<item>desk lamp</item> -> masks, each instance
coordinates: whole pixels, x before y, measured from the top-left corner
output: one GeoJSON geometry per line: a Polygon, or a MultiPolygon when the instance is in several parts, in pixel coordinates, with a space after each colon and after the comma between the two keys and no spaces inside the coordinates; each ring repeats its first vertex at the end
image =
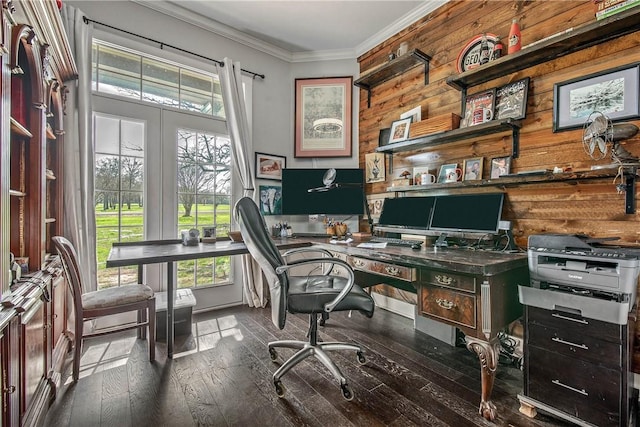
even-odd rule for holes
{"type": "Polygon", "coordinates": [[[310,188],[306,191],[310,192],[325,192],[340,188],[358,188],[362,189],[362,196],[366,215],[369,226],[370,233],[373,234],[373,220],[371,217],[370,211],[364,191],[364,184],[356,182],[348,183],[335,182],[337,174],[336,168],[329,168],[323,176],[323,182],[324,186],[320,187],[310,188]]]}

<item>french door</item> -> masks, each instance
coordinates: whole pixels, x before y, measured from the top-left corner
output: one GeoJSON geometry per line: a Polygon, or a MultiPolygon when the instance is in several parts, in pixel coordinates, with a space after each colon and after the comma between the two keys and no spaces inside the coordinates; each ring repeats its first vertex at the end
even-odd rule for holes
{"type": "MultiPolygon", "coordinates": [[[[124,130],[130,127],[144,130],[135,134],[144,140],[136,144],[143,146],[142,164],[144,169],[140,200],[143,239],[174,239],[180,237],[180,230],[216,226],[218,236],[224,236],[231,226],[233,204],[237,197],[234,191],[233,181],[238,179],[233,172],[230,146],[225,122],[196,114],[160,108],[141,103],[116,99],[108,96],[93,95],[94,123],[102,122],[119,123],[124,130]]],[[[242,303],[241,271],[232,257],[176,263],[175,278],[179,288],[192,288],[197,301],[196,310],[223,307],[242,303]]],[[[166,290],[166,267],[162,265],[150,265],[145,267],[145,281],[156,291],[166,290]]],[[[98,232],[98,238],[106,235],[114,241],[136,239],[126,238],[126,220],[121,220],[116,224],[111,218],[107,231],[98,232]]],[[[118,188],[121,193],[115,197],[121,209],[125,209],[124,201],[126,196],[122,177],[118,188]]],[[[107,274],[123,276],[115,268],[113,273],[102,271],[101,276],[107,274]]],[[[123,140],[122,146],[130,146],[132,141],[123,140]]],[[[101,206],[97,203],[96,217],[101,206]]],[[[119,278],[118,283],[127,282],[119,278]]],[[[111,243],[102,241],[103,246],[111,243]]],[[[98,253],[98,263],[102,262],[98,253]]]]}

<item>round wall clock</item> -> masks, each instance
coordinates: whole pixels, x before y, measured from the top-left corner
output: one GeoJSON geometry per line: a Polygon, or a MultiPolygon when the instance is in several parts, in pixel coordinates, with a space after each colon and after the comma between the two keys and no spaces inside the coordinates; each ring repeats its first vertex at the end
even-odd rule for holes
{"type": "MultiPolygon", "coordinates": [[[[479,66],[480,50],[482,38],[482,34],[479,34],[471,39],[464,47],[459,54],[456,63],[458,72],[461,73],[470,70],[479,66]]],[[[489,48],[490,58],[492,57],[495,44],[498,39],[497,35],[490,33],[486,33],[486,36],[489,48]]]]}

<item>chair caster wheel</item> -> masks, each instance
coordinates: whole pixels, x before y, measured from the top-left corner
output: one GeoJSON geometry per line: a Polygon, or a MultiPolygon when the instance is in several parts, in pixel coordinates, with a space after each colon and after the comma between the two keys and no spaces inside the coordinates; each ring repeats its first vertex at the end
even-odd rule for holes
{"type": "Polygon", "coordinates": [[[274,384],[276,391],[277,396],[281,398],[284,397],[285,392],[286,390],[284,386],[281,381],[275,381],[274,384]]]}
{"type": "Polygon", "coordinates": [[[278,354],[275,348],[269,348],[269,352],[270,358],[272,361],[276,361],[278,357],[278,354]]]}
{"type": "Polygon", "coordinates": [[[341,387],[342,394],[345,400],[350,401],[352,401],[354,397],[354,394],[352,390],[348,384],[342,384],[341,387]]]}
{"type": "Polygon", "coordinates": [[[366,364],[367,361],[363,353],[364,352],[358,351],[357,354],[357,359],[359,363],[359,364],[363,365],[366,364]]]}

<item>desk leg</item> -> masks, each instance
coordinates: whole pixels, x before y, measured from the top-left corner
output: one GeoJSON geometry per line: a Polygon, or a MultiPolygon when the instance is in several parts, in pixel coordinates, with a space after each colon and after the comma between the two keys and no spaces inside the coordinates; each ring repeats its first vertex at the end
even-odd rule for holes
{"type": "Polygon", "coordinates": [[[499,350],[500,345],[499,340],[495,338],[488,342],[467,336],[465,338],[467,348],[477,354],[481,365],[481,401],[479,409],[479,413],[486,419],[493,421],[496,417],[496,408],[491,399],[491,395],[493,387],[496,369],[498,364],[499,350]]]}
{"type": "MultiPolygon", "coordinates": [[[[144,265],[140,264],[137,267],[137,283],[139,284],[143,284],[143,266],[144,265]]],[[[138,338],[141,339],[146,339],[146,329],[144,328],[138,328],[138,338]]],[[[144,314],[147,310],[138,310],[137,315],[137,319],[138,323],[142,323],[144,314]]]]}
{"type": "Polygon", "coordinates": [[[167,317],[166,315],[167,323],[167,352],[168,358],[173,358],[174,331],[174,324],[173,320],[174,314],[174,302],[175,298],[174,291],[174,270],[175,262],[168,262],[167,265],[167,317]]]}

